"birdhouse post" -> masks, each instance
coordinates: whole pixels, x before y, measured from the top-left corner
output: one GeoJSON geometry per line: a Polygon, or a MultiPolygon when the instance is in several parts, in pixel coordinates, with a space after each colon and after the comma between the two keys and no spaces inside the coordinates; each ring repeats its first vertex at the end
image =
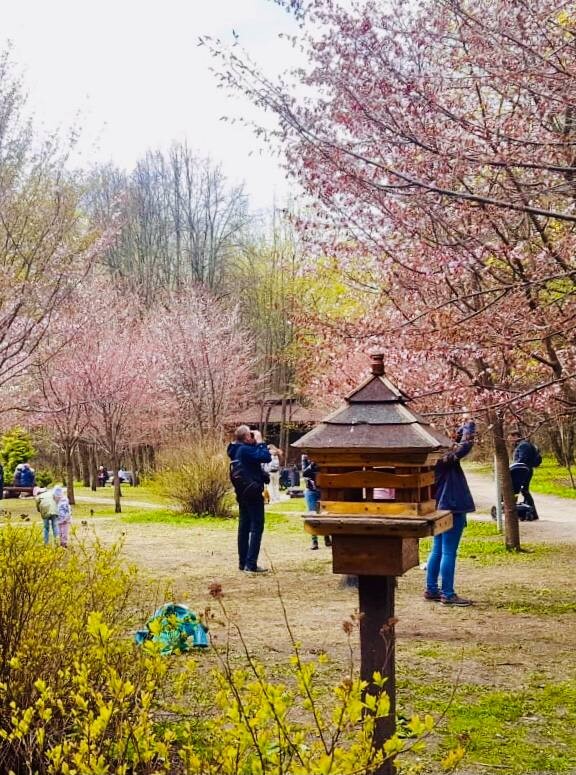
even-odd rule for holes
{"type": "MultiPolygon", "coordinates": [[[[316,535],[332,537],[333,573],[358,576],[360,623],[361,679],[368,681],[368,692],[378,693],[371,679],[376,671],[387,677],[385,687],[390,699],[390,715],[376,720],[375,746],[381,746],[395,732],[395,579],[419,563],[418,544],[420,538],[438,534],[452,527],[452,513],[437,511],[433,496],[434,464],[450,447],[449,439],[431,427],[427,421],[409,409],[407,397],[384,376],[383,355],[372,355],[371,376],[345,398],[346,404],[292,445],[306,452],[318,467],[316,483],[320,490],[320,512],[304,514],[305,531],[316,535]]],[[[394,762],[390,758],[376,770],[377,775],[392,775],[395,771],[394,762]]]]}

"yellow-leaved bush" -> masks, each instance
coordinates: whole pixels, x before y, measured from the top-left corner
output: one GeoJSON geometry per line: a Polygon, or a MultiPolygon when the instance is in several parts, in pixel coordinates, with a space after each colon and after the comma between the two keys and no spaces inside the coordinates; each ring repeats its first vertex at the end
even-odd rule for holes
{"type": "MultiPolygon", "coordinates": [[[[365,693],[366,684],[355,678],[352,669],[331,688],[327,684],[328,668],[324,654],[313,661],[304,660],[295,640],[292,661],[283,671],[285,681],[272,680],[245,646],[242,668],[226,646],[203,654],[201,670],[189,655],[165,658],[149,641],[141,649],[131,641],[135,625],[142,620],[136,574],[121,560],[121,546],[104,547],[95,540],[76,543],[66,551],[41,545],[39,532],[28,527],[5,527],[0,529],[0,768],[2,774],[67,775],[237,775],[349,775],[370,771],[385,758],[419,746],[433,726],[431,717],[413,719],[379,751],[373,745],[375,719],[388,714],[389,704],[383,678],[374,675],[373,694],[365,693]]],[[[227,627],[231,626],[219,590],[218,597],[227,627]]],[[[453,756],[444,766],[452,770],[457,757],[453,756]]]]}

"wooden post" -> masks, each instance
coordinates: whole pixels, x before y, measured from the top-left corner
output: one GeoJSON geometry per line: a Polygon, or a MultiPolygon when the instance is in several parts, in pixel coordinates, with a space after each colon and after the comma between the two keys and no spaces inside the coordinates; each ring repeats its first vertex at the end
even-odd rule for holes
{"type": "MultiPolygon", "coordinates": [[[[371,683],[374,672],[378,672],[387,677],[385,688],[390,700],[390,711],[389,716],[376,720],[374,744],[378,750],[395,732],[395,644],[394,619],[395,576],[373,576],[359,575],[359,606],[362,616],[360,624],[361,678],[369,683],[367,692],[376,694],[379,690],[371,683]]],[[[387,760],[374,771],[374,775],[393,775],[396,771],[393,760],[387,760]]]]}

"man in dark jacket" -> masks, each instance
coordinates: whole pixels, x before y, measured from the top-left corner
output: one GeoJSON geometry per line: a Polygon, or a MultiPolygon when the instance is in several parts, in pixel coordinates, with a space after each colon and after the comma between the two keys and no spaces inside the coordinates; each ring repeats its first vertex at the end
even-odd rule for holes
{"type": "Polygon", "coordinates": [[[253,573],[262,573],[268,570],[257,565],[264,525],[264,486],[267,476],[261,466],[271,461],[271,454],[258,431],[251,431],[248,426],[242,425],[235,430],[235,441],[228,445],[227,453],[231,461],[231,479],[234,487],[239,508],[238,543],[239,566],[240,570],[253,573]]]}
{"type": "Polygon", "coordinates": [[[511,432],[511,439],[514,445],[513,454],[513,461],[510,467],[513,489],[515,495],[521,493],[525,502],[533,509],[533,519],[538,519],[538,516],[533,498],[529,490],[529,486],[533,475],[533,470],[541,464],[542,460],[540,452],[537,447],[533,444],[518,431],[511,432]]]}

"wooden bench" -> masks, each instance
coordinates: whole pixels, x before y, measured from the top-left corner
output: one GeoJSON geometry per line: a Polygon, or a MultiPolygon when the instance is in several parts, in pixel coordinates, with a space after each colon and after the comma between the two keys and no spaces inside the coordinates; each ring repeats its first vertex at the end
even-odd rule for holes
{"type": "Polygon", "coordinates": [[[33,494],[33,486],[22,486],[10,485],[4,487],[3,494],[3,499],[17,498],[21,495],[32,496],[33,494]]]}

